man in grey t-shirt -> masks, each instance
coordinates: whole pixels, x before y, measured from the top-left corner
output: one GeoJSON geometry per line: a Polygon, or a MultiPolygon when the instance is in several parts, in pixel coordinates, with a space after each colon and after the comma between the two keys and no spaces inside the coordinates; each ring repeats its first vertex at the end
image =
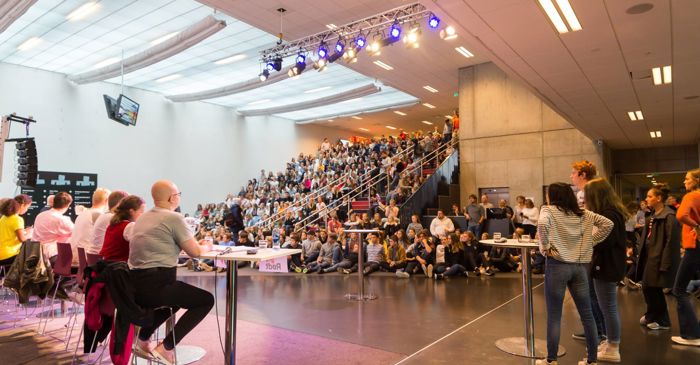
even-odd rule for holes
{"type": "Polygon", "coordinates": [[[198,243],[193,237],[182,216],[174,211],[179,205],[181,193],[174,183],[162,179],[152,185],[151,192],[155,207],[139,217],[134,225],[130,248],[128,264],[131,270],[132,285],[135,289],[135,301],[144,308],[160,308],[154,312],[153,326],[141,328],[136,345],[136,352],[149,353],[165,364],[171,364],[175,362],[174,346],[198,324],[208,314],[214,303],[214,297],[207,291],[176,280],[176,265],[179,254],[182,249],[191,257],[197,257],[211,249],[211,245],[204,242],[198,243]],[[177,334],[174,341],[171,333],[164,337],[164,341],[154,347],[150,342],[150,335],[171,315],[170,310],[187,309],[177,322],[173,331],[177,334]]]}
{"type": "Polygon", "coordinates": [[[475,194],[469,195],[469,200],[470,204],[465,208],[465,216],[468,222],[467,226],[468,230],[472,232],[476,237],[478,241],[481,237],[481,226],[485,218],[485,214],[484,209],[481,205],[477,204],[477,198],[475,194]]]}

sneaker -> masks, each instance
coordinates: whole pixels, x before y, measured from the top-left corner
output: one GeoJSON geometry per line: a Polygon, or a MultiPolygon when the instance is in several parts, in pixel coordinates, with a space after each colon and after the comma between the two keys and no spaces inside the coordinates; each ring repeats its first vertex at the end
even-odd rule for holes
{"type": "Polygon", "coordinates": [[[397,271],[395,275],[399,278],[409,278],[410,276],[411,275],[404,271],[397,271]]]}
{"type": "Polygon", "coordinates": [[[585,358],[577,363],[579,364],[577,365],[597,365],[597,362],[587,362],[589,361],[585,358]]]}
{"type": "Polygon", "coordinates": [[[192,259],[188,259],[185,263],[186,268],[189,270],[194,270],[193,260],[192,259]]]}
{"type": "Polygon", "coordinates": [[[151,353],[155,347],[152,341],[148,340],[144,341],[137,339],[133,350],[135,355],[142,358],[148,359],[152,359],[154,357],[151,353]]]}
{"type": "Polygon", "coordinates": [[[207,264],[203,262],[200,262],[199,265],[200,270],[207,272],[212,272],[214,269],[210,266],[207,264]]]}
{"type": "Polygon", "coordinates": [[[607,341],[602,341],[598,348],[597,360],[602,361],[616,363],[621,362],[621,358],[619,350],[619,346],[614,347],[610,346],[607,341]]]}
{"type": "Polygon", "coordinates": [[[469,277],[469,273],[468,271],[464,271],[462,274],[463,276],[468,278],[469,277]]]}
{"type": "Polygon", "coordinates": [[[175,365],[175,352],[172,350],[166,350],[161,342],[151,353],[157,360],[159,362],[166,365],[175,365]]]}
{"type": "Polygon", "coordinates": [[[428,276],[427,268],[426,265],[422,264],[421,263],[421,268],[423,273],[424,273],[425,276],[428,276]]]}
{"type": "Polygon", "coordinates": [[[341,267],[339,267],[338,269],[337,267],[337,272],[339,273],[343,273],[345,269],[341,267]]]}
{"type": "Polygon", "coordinates": [[[578,340],[586,340],[585,333],[583,332],[579,332],[581,333],[576,333],[572,334],[572,338],[578,340]]]}
{"type": "Polygon", "coordinates": [[[302,271],[302,269],[300,267],[296,266],[295,265],[294,270],[297,273],[301,273],[302,271]]]}
{"type": "Polygon", "coordinates": [[[662,325],[657,322],[651,322],[646,325],[647,328],[651,330],[666,330],[670,329],[670,326],[664,325],[662,325]]]}
{"type": "Polygon", "coordinates": [[[302,273],[306,274],[307,272],[308,274],[308,268],[304,267],[302,270],[302,273]]]}
{"type": "Polygon", "coordinates": [[[435,280],[439,280],[444,279],[444,274],[436,274],[438,273],[434,274],[434,276],[433,276],[435,280]]]}
{"type": "Polygon", "coordinates": [[[344,269],[341,271],[345,274],[351,274],[351,270],[349,269],[344,269]]]}
{"type": "Polygon", "coordinates": [[[645,326],[649,323],[648,322],[645,315],[644,315],[640,318],[639,323],[641,326],[645,326]]]}
{"type": "Polygon", "coordinates": [[[552,361],[544,359],[538,359],[537,361],[536,359],[535,365],[556,365],[558,364],[557,360],[552,360],[552,361]]]}
{"type": "Polygon", "coordinates": [[[427,277],[432,278],[433,274],[433,266],[434,265],[430,264],[427,267],[427,277]]]}
{"type": "Polygon", "coordinates": [[[488,276],[494,276],[495,274],[493,270],[491,269],[487,269],[485,273],[488,276]]]}
{"type": "Polygon", "coordinates": [[[680,336],[672,336],[671,338],[672,342],[673,342],[677,344],[689,346],[699,346],[700,348],[700,338],[694,339],[686,339],[680,336]]]}

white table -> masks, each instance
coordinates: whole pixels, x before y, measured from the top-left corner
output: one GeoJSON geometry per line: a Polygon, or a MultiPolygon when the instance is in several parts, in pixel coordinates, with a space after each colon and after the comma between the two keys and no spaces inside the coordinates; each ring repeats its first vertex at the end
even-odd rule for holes
{"type": "Polygon", "coordinates": [[[243,261],[256,262],[301,253],[301,249],[276,249],[270,248],[260,249],[253,247],[247,247],[243,246],[231,247],[232,252],[223,254],[221,252],[226,247],[214,246],[215,249],[200,256],[201,259],[224,260],[227,266],[226,301],[225,352],[225,364],[230,365],[235,365],[236,361],[236,336],[238,271],[237,261],[243,261]],[[248,250],[257,250],[257,253],[250,255],[245,252],[248,250]]]}
{"type": "MultiPolygon", "coordinates": [[[[495,344],[500,350],[514,355],[531,358],[545,358],[547,354],[545,340],[535,338],[532,293],[532,279],[530,259],[530,250],[534,248],[538,250],[539,246],[536,241],[520,242],[516,239],[509,239],[503,243],[497,243],[492,239],[487,240],[481,240],[480,243],[491,246],[509,248],[519,248],[521,251],[522,285],[523,293],[523,302],[525,325],[525,336],[504,338],[497,340],[495,344]]],[[[565,347],[559,346],[558,351],[558,357],[563,356],[566,352],[565,347]]]]}
{"type": "MultiPolygon", "coordinates": [[[[366,295],[364,292],[364,268],[363,264],[364,259],[363,254],[364,250],[363,239],[363,234],[371,233],[378,234],[380,230],[376,229],[347,229],[343,231],[346,233],[357,233],[359,236],[358,263],[358,274],[359,282],[358,287],[360,293],[356,294],[349,293],[345,295],[345,298],[349,300],[358,301],[373,300],[378,299],[376,295],[371,293],[366,295]]],[[[350,250],[353,248],[349,247],[348,249],[350,250]]]]}

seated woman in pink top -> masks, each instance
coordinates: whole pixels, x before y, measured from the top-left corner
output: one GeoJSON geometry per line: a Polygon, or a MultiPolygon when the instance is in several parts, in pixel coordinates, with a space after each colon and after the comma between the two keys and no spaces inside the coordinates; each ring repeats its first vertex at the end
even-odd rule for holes
{"type": "Polygon", "coordinates": [[[133,223],[144,211],[145,207],[145,203],[143,199],[133,194],[122,199],[114,210],[114,215],[106,231],[103,245],[100,254],[105,261],[110,261],[127,262],[129,257],[129,243],[131,236],[131,230],[133,227],[133,223]]]}

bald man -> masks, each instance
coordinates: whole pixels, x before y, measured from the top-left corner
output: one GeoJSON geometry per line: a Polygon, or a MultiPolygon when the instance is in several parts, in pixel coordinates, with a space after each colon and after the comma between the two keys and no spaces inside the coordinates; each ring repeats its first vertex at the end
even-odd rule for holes
{"type": "Polygon", "coordinates": [[[214,303],[214,297],[207,291],[176,280],[176,265],[180,251],[184,250],[189,256],[195,258],[211,249],[211,244],[207,244],[204,240],[197,242],[188,228],[182,215],[173,211],[179,206],[181,193],[173,181],[161,180],[153,184],[151,193],[155,207],[141,215],[134,224],[128,261],[134,286],[136,290],[136,302],[145,308],[171,307],[176,311],[180,308],[187,310],[177,322],[174,328],[176,343],[170,332],[161,343],[154,347],[149,340],[152,334],[170,315],[170,309],[160,309],[155,311],[153,326],[142,327],[138,338],[136,351],[151,354],[166,364],[173,364],[175,360],[173,348],[180,341],[208,314],[214,303]]]}

